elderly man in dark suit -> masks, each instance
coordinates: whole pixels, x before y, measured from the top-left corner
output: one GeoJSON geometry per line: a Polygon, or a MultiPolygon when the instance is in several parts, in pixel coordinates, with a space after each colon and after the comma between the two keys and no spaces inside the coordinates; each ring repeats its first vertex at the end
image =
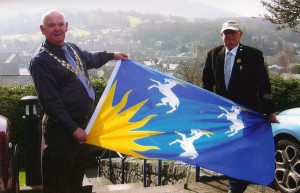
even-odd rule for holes
{"type": "Polygon", "coordinates": [[[128,55],[121,52],[107,53],[106,51],[100,52],[91,52],[83,50],[73,43],[65,41],[66,32],[68,31],[68,23],[63,12],[56,10],[49,10],[42,15],[42,21],[40,29],[46,40],[40,45],[30,62],[30,70],[41,105],[45,113],[43,118],[42,163],[43,193],[77,193],[81,192],[83,179],[85,170],[85,162],[88,157],[88,146],[82,143],[87,140],[87,134],[85,130],[94,107],[95,93],[89,78],[88,69],[99,68],[111,60],[126,60],[128,55]]]}
{"type": "MultiPolygon", "coordinates": [[[[218,94],[226,98],[257,111],[259,111],[266,115],[269,122],[274,123],[278,123],[276,117],[268,74],[264,64],[263,54],[260,50],[241,44],[240,42],[243,32],[239,24],[235,21],[229,20],[222,25],[221,34],[224,44],[216,47],[208,51],[205,62],[202,79],[203,83],[203,88],[210,91],[214,91],[218,94]]],[[[248,185],[248,182],[230,178],[229,183],[229,193],[241,193],[245,191],[248,185]]]]}

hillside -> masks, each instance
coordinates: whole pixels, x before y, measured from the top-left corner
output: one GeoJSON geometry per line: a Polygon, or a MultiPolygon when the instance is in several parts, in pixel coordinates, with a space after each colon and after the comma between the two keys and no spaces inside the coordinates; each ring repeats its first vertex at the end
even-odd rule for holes
{"type": "MultiPolygon", "coordinates": [[[[198,56],[200,60],[204,57],[205,53],[209,48],[222,43],[220,36],[220,29],[223,22],[230,18],[205,19],[193,18],[147,13],[142,13],[130,11],[104,11],[100,9],[88,11],[82,11],[66,10],[65,13],[69,22],[69,31],[67,34],[67,40],[75,42],[81,45],[84,49],[91,50],[124,51],[142,60],[149,58],[159,60],[169,56],[173,56],[189,52],[193,49],[198,46],[198,56]]],[[[272,24],[259,18],[253,18],[241,17],[235,19],[240,23],[244,31],[242,43],[256,47],[262,50],[266,56],[272,56],[288,50],[294,55],[299,51],[300,35],[289,30],[281,31],[275,31],[275,26],[272,24]]],[[[21,52],[31,56],[44,38],[39,31],[40,13],[21,12],[17,15],[11,15],[0,21],[3,27],[0,33],[1,40],[0,45],[0,53],[21,52]]],[[[278,64],[283,54],[271,63],[278,64]]]]}

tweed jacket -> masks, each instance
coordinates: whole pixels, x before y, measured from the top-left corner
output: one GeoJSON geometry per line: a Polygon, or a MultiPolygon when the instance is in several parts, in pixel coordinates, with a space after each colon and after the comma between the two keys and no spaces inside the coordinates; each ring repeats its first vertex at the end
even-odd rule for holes
{"type": "Polygon", "coordinates": [[[269,114],[275,111],[271,92],[271,88],[269,78],[264,62],[263,53],[259,50],[245,45],[239,44],[235,58],[232,70],[230,82],[229,81],[228,91],[225,86],[224,71],[224,63],[226,47],[223,45],[213,48],[207,52],[207,54],[203,70],[203,75],[202,80],[203,84],[203,88],[210,91],[214,91],[218,94],[237,103],[261,112],[265,114],[269,114]]]}

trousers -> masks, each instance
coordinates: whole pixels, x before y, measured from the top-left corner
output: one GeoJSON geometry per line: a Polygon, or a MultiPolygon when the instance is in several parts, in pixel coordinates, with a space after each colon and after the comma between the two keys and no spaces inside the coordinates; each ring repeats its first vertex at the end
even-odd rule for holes
{"type": "Polygon", "coordinates": [[[82,183],[85,171],[85,163],[87,159],[88,155],[88,145],[78,143],[68,131],[64,128],[55,120],[51,119],[43,120],[42,156],[42,173],[43,189],[44,193],[80,193],[82,188],[82,183]]]}
{"type": "Polygon", "coordinates": [[[229,189],[230,189],[232,193],[242,193],[246,190],[248,185],[249,185],[249,182],[246,181],[233,178],[229,178],[229,189]]]}

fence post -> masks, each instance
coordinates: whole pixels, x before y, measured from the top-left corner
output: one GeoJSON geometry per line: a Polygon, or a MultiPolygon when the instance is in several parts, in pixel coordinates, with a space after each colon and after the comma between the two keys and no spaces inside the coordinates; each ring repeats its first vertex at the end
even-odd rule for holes
{"type": "Polygon", "coordinates": [[[25,106],[25,114],[23,117],[24,134],[25,150],[25,158],[26,180],[26,186],[32,186],[41,185],[41,158],[41,148],[40,131],[39,127],[40,123],[40,119],[38,113],[37,115],[37,110],[36,105],[38,102],[38,98],[35,96],[26,96],[21,98],[21,100],[25,106]]]}
{"type": "Polygon", "coordinates": [[[147,187],[147,161],[148,160],[144,159],[143,170],[143,186],[146,187],[147,187]]]}
{"type": "Polygon", "coordinates": [[[195,176],[196,174],[195,179],[196,182],[200,182],[200,167],[198,166],[196,166],[196,171],[195,174],[196,172],[195,176]]]}
{"type": "Polygon", "coordinates": [[[162,184],[162,179],[161,181],[162,175],[161,177],[162,164],[162,160],[158,160],[158,172],[157,170],[158,174],[158,186],[161,186],[162,184]]]}
{"type": "Polygon", "coordinates": [[[113,167],[112,158],[112,153],[110,149],[109,152],[109,179],[110,181],[115,183],[113,180],[113,169],[114,171],[113,167]]]}

